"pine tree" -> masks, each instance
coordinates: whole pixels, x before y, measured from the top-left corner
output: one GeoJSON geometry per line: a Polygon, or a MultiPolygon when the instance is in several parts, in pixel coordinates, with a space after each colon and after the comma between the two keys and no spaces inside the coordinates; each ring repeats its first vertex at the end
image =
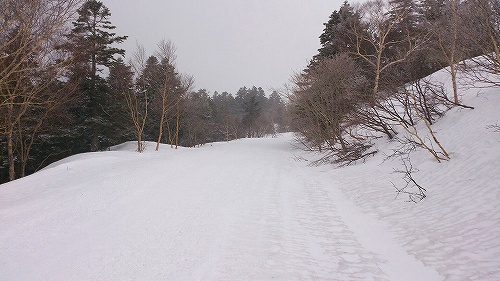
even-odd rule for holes
{"type": "MultiPolygon", "coordinates": [[[[109,96],[109,90],[107,82],[100,74],[103,67],[110,67],[115,60],[115,55],[124,55],[125,51],[116,47],[112,47],[114,44],[123,42],[128,36],[117,36],[111,31],[115,28],[109,20],[111,14],[108,8],[102,2],[94,0],[88,0],[77,11],[79,16],[76,22],[73,22],[73,28],[69,36],[70,42],[68,48],[75,54],[75,62],[72,72],[72,79],[80,80],[81,104],[75,109],[75,113],[81,124],[78,134],[80,143],[84,145],[90,145],[90,151],[96,151],[102,148],[101,142],[110,142],[106,135],[106,130],[108,129],[110,114],[107,109],[112,101],[109,96]]],[[[84,146],[81,150],[87,150],[84,146]]]]}
{"type": "Polygon", "coordinates": [[[256,137],[256,122],[259,117],[261,113],[262,107],[262,98],[266,99],[264,93],[261,88],[257,89],[258,88],[254,87],[247,91],[243,101],[243,107],[244,115],[242,119],[243,124],[246,128],[247,132],[247,137],[256,137]]]}
{"type": "Polygon", "coordinates": [[[443,15],[443,11],[445,4],[444,5],[445,0],[423,0],[421,3],[421,12],[425,19],[429,22],[435,22],[440,19],[443,15]]]}
{"type": "Polygon", "coordinates": [[[122,142],[133,139],[134,135],[134,131],[127,108],[126,99],[126,95],[130,93],[133,89],[133,73],[130,66],[124,63],[123,59],[119,58],[109,68],[109,74],[107,78],[107,82],[110,90],[109,95],[114,102],[109,104],[110,123],[113,124],[108,132],[109,137],[117,142],[122,142]]]}
{"type": "Polygon", "coordinates": [[[350,33],[351,26],[360,26],[360,16],[356,13],[351,5],[346,0],[337,12],[336,10],[331,14],[328,22],[324,23],[325,27],[319,38],[322,47],[318,50],[319,53],[314,57],[311,64],[315,64],[324,58],[333,58],[337,53],[354,51],[354,46],[352,37],[350,33]]]}
{"type": "Polygon", "coordinates": [[[387,71],[392,73],[389,76],[393,78],[387,83],[396,85],[422,78],[437,70],[432,62],[433,60],[431,52],[429,49],[429,39],[432,32],[426,27],[425,18],[420,3],[414,0],[389,0],[389,21],[394,24],[387,38],[394,43],[385,51],[384,55],[388,57],[396,57],[403,53],[407,52],[412,46],[419,44],[422,46],[419,50],[415,50],[412,55],[407,57],[405,61],[392,67],[387,71]]]}
{"type": "Polygon", "coordinates": [[[187,137],[186,144],[193,147],[197,145],[204,144],[209,141],[213,141],[210,138],[210,132],[213,128],[212,119],[213,114],[210,104],[211,99],[206,89],[202,89],[192,93],[187,97],[185,110],[186,112],[186,120],[185,128],[187,132],[187,137]]]}

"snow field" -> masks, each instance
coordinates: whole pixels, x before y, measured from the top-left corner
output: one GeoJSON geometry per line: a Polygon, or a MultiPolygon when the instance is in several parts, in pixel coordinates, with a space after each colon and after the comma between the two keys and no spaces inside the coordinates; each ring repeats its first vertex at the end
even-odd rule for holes
{"type": "MultiPolygon", "coordinates": [[[[392,183],[402,185],[401,175],[391,172],[402,165],[398,160],[382,161],[396,144],[381,142],[377,144],[381,151],[364,164],[341,168],[330,166],[311,167],[306,164],[319,156],[293,148],[293,134],[285,134],[277,138],[246,139],[223,143],[208,144],[199,148],[174,150],[165,145],[155,152],[153,143],[149,144],[145,153],[134,153],[134,143],[123,144],[110,151],[77,155],[58,162],[35,174],[0,186],[0,280],[430,280],[500,280],[500,133],[488,126],[500,123],[500,89],[472,89],[463,90],[463,103],[474,106],[474,110],[454,108],[433,127],[440,141],[451,154],[451,160],[438,164],[426,150],[412,152],[412,164],[420,170],[413,175],[427,191],[427,198],[417,204],[407,203],[403,194],[397,198],[392,183]]],[[[444,79],[441,72],[435,76],[444,79]]]]}

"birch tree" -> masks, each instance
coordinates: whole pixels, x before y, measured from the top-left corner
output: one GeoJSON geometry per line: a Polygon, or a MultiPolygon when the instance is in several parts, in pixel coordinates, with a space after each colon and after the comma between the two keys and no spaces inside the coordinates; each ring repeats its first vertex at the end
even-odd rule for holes
{"type": "Polygon", "coordinates": [[[391,33],[395,30],[399,23],[405,20],[410,15],[404,10],[398,10],[392,9],[391,4],[385,0],[372,0],[364,3],[358,7],[357,13],[361,16],[362,20],[359,25],[351,25],[349,31],[356,50],[350,52],[350,54],[360,58],[371,67],[373,78],[372,96],[375,98],[379,92],[382,76],[389,68],[405,61],[410,55],[421,47],[425,43],[427,36],[426,34],[413,35],[408,32],[398,37],[390,37],[391,33]],[[393,11],[393,13],[388,12],[393,11]]]}
{"type": "Polygon", "coordinates": [[[458,63],[466,58],[464,46],[464,40],[461,40],[462,36],[461,35],[463,31],[461,19],[460,0],[445,0],[444,12],[440,19],[434,23],[434,30],[439,48],[449,67],[448,71],[452,81],[453,95],[455,104],[459,103],[458,89],[457,82],[458,63]]]}
{"type": "Polygon", "coordinates": [[[130,63],[131,68],[135,76],[135,80],[133,86],[125,92],[123,93],[125,98],[129,115],[133,126],[137,144],[137,152],[143,152],[144,150],[143,139],[144,131],[148,115],[149,102],[148,93],[146,89],[146,79],[140,79],[144,72],[146,61],[146,56],[144,48],[142,46],[138,45],[136,50],[130,63]]]}
{"type": "MultiPolygon", "coordinates": [[[[160,104],[160,115],[158,135],[156,146],[156,151],[158,151],[164,129],[163,127],[166,121],[168,111],[174,108],[176,108],[179,101],[179,97],[174,97],[176,91],[175,87],[179,87],[179,85],[170,85],[175,81],[175,77],[170,77],[175,75],[174,68],[173,64],[176,58],[175,52],[176,48],[174,44],[170,41],[162,40],[158,45],[157,56],[160,60],[163,67],[163,75],[164,75],[160,91],[159,90],[160,104]]],[[[170,144],[173,144],[172,140],[170,144]]]]}

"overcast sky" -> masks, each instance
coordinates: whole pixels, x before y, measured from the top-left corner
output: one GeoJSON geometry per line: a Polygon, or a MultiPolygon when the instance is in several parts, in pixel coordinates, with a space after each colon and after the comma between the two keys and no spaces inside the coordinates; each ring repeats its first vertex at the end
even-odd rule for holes
{"type": "Polygon", "coordinates": [[[324,26],[332,12],[339,9],[344,0],[169,0],[101,0],[111,11],[111,22],[117,27],[116,31],[117,35],[129,35],[128,40],[121,45],[127,52],[127,60],[135,50],[136,42],[144,46],[148,55],[153,54],[157,45],[162,39],[171,40],[177,47],[177,68],[179,72],[193,75],[195,79],[195,89],[206,88],[210,93],[226,91],[235,94],[240,87],[260,86],[267,92],[272,88],[282,88],[294,72],[298,72],[304,68],[320,46],[318,37],[322,33],[324,26]]]}

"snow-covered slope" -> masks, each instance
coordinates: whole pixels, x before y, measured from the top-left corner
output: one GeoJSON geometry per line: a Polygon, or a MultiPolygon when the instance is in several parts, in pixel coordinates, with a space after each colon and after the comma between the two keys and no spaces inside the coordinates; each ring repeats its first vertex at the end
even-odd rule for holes
{"type": "Polygon", "coordinates": [[[450,161],[439,164],[425,151],[413,152],[412,163],[420,171],[412,174],[427,191],[427,198],[417,204],[407,203],[402,195],[398,199],[391,183],[401,184],[401,174],[390,173],[402,163],[382,160],[393,144],[381,146],[381,152],[364,164],[336,169],[331,166],[309,167],[308,162],[317,156],[293,148],[293,135],[285,134],[277,138],[249,139],[210,144],[195,149],[162,147],[159,152],[154,152],[152,143],[144,154],[135,153],[133,143],[121,145],[112,151],[77,155],[56,163],[34,175],[0,186],[0,280],[500,280],[500,133],[488,126],[500,123],[500,89],[470,89],[464,93],[463,103],[474,106],[474,110],[455,108],[433,126],[440,140],[451,155],[450,161]]]}

